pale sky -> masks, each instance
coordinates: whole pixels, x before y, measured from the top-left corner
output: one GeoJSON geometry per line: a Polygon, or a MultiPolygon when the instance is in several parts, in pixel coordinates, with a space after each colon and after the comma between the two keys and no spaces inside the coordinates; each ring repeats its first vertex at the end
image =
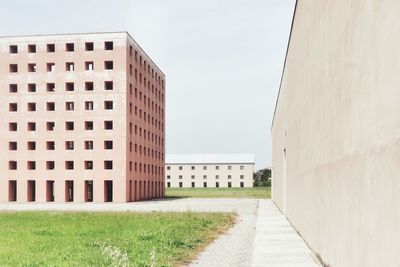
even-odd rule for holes
{"type": "Polygon", "coordinates": [[[254,153],[256,157],[256,170],[271,165],[271,137],[270,128],[283,65],[295,0],[110,0],[10,0],[0,2],[0,35],[14,35],[122,31],[128,31],[166,75],[167,90],[166,125],[166,153],[254,153]]]}

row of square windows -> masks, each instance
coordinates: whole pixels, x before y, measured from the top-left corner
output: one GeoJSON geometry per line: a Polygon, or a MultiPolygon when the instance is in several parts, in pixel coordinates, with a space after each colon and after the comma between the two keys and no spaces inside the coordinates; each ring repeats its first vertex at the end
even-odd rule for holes
{"type": "MultiPolygon", "coordinates": [[[[148,97],[143,93],[140,90],[139,93],[137,88],[135,88],[135,98],[139,98],[140,101],[143,101],[145,106],[148,105],[148,108],[150,108],[150,97],[148,97]]],[[[162,102],[163,104],[164,100],[164,94],[161,95],[156,88],[156,99],[160,99],[162,102]]],[[[160,109],[161,107],[157,105],[158,104],[153,102],[155,101],[151,101],[151,108],[154,109],[154,105],[155,105],[155,109],[157,113],[157,108],[159,113],[160,113],[160,109]]],[[[130,85],[130,95],[132,95],[132,85],[130,85]]],[[[164,112],[162,109],[162,113],[164,112]]]]}
{"type": "MultiPolygon", "coordinates": [[[[148,173],[154,175],[164,175],[162,168],[155,165],[149,164],[143,164],[143,172],[148,173]]],[[[71,160],[71,161],[66,160],[64,164],[64,170],[75,170],[75,162],[71,160]]],[[[94,164],[92,160],[86,160],[82,163],[85,170],[94,170],[94,164]]],[[[113,170],[113,162],[114,161],[110,160],[103,161],[103,166],[104,170],[113,170]]],[[[18,170],[18,162],[11,159],[8,163],[8,170],[18,170]]],[[[45,166],[46,170],[56,170],[56,165],[55,161],[46,161],[45,166]]],[[[27,161],[26,169],[31,171],[36,170],[36,161],[27,161]]],[[[136,173],[138,170],[137,166],[139,165],[139,172],[142,172],[142,163],[138,164],[135,161],[135,169],[136,173]]],[[[132,172],[132,162],[130,162],[129,168],[132,172]]]]}
{"type": "MultiPolygon", "coordinates": [[[[67,62],[65,65],[65,70],[68,71],[74,71],[75,69],[75,63],[71,62],[67,62]]],[[[37,71],[37,67],[36,63],[29,63],[27,66],[27,71],[30,72],[35,72],[37,71]]],[[[113,61],[104,61],[104,69],[107,70],[113,70],[113,61]]],[[[18,73],[19,67],[18,69],[18,64],[11,64],[10,63],[9,68],[10,73],[18,73]]],[[[88,71],[94,70],[94,62],[92,61],[87,61],[89,62],[85,62],[85,70],[90,70],[88,71]]],[[[55,70],[55,63],[47,63],[46,68],[48,72],[54,72],[55,70]]],[[[156,87],[156,98],[161,98],[160,94],[156,87]]],[[[147,85],[150,90],[150,82],[146,83],[146,77],[145,79],[144,77],[144,81],[145,87],[147,83],[147,85]]],[[[139,80],[141,84],[142,82],[142,74],[140,74],[140,78],[139,80]]],[[[137,71],[135,68],[135,77],[137,80],[137,71]]],[[[154,85],[151,85],[152,91],[154,94],[154,85]]],[[[132,75],[132,70],[130,71],[132,75]]],[[[163,99],[163,94],[162,97],[163,99]]],[[[131,68],[132,69],[132,65],[131,68]]]]}
{"type": "MultiPolygon", "coordinates": [[[[158,82],[164,84],[164,81],[161,82],[160,76],[156,73],[152,67],[150,72],[150,66],[151,65],[147,64],[146,60],[143,60],[142,55],[138,60],[138,53],[135,49],[135,61],[140,61],[140,66],[143,66],[145,70],[147,69],[148,73],[152,75],[158,82]]],[[[112,41],[105,41],[104,44],[104,50],[108,51],[112,51],[114,49],[114,45],[112,41]]],[[[66,43],[65,46],[65,51],[68,52],[74,52],[75,50],[75,44],[73,43],[66,43]]],[[[19,50],[19,46],[17,45],[10,45],[9,48],[9,53],[12,54],[18,54],[19,50]]],[[[94,51],[95,46],[93,42],[85,42],[85,51],[94,51]]],[[[54,53],[56,50],[56,45],[54,44],[46,44],[46,51],[49,53],[54,53]]],[[[27,48],[28,53],[36,53],[37,51],[37,45],[35,44],[28,44],[28,50],[27,48]]],[[[130,56],[134,55],[133,54],[133,48],[134,47],[130,46],[130,56]]]]}
{"type": "MultiPolygon", "coordinates": [[[[144,102],[144,104],[149,106],[148,107],[150,108],[150,101],[151,102],[151,106],[153,110],[155,105],[156,112],[158,108],[159,113],[160,107],[155,104],[154,101],[151,101],[150,100],[150,98],[140,92],[138,94],[138,90],[139,89],[135,88],[135,97],[138,98],[139,96],[139,100],[144,102]]],[[[65,85],[65,91],[75,91],[75,83],[73,82],[66,82],[65,85]]],[[[104,81],[104,87],[103,85],[104,90],[113,90],[114,86],[113,81],[104,81]]],[[[85,91],[93,91],[94,89],[94,82],[86,82],[85,81],[84,86],[85,91]]],[[[28,83],[27,86],[27,91],[30,92],[36,92],[37,90],[37,84],[35,83],[28,83]]],[[[56,88],[56,87],[55,83],[46,83],[46,91],[49,92],[55,92],[56,88]]],[[[17,93],[18,91],[18,84],[9,84],[9,92],[12,93],[17,93]]],[[[132,95],[132,87],[130,90],[130,94],[132,95]]],[[[163,100],[163,96],[159,98],[163,100]]]]}
{"type": "MultiPolygon", "coordinates": [[[[230,165],[228,165],[227,168],[228,170],[232,170],[232,166],[230,165]]],[[[215,170],[220,170],[220,166],[216,165],[218,166],[215,166],[215,170]]],[[[203,166],[202,168],[203,170],[207,170],[208,168],[208,166],[203,166]]],[[[183,166],[178,166],[179,171],[180,170],[183,170],[183,166]]],[[[191,166],[191,170],[195,170],[196,168],[196,166],[191,166]]],[[[244,165],[241,165],[240,168],[240,170],[244,170],[244,165]]],[[[167,166],[167,170],[171,170],[171,166],[167,166]]]]}
{"type": "Polygon", "coordinates": [[[134,169],[135,172],[139,172],[141,173],[143,169],[143,173],[148,173],[154,175],[162,175],[162,177],[159,177],[163,179],[164,171],[165,170],[161,167],[151,164],[144,164],[135,162],[134,164],[133,164],[131,160],[129,163],[129,170],[131,171],[133,170],[132,165],[134,165],[134,169]]]}
{"type": "MultiPolygon", "coordinates": [[[[203,182],[202,187],[201,184],[198,184],[197,187],[200,187],[207,188],[208,184],[207,182],[203,182]]],[[[196,187],[196,183],[195,182],[191,182],[191,187],[194,188],[196,187]]],[[[220,187],[220,183],[218,182],[216,182],[215,185],[216,188],[218,188],[220,187]]],[[[181,182],[180,181],[178,185],[181,189],[183,187],[183,183],[181,182]]],[[[232,187],[232,183],[230,182],[228,182],[227,185],[228,188],[232,187]]],[[[168,188],[171,187],[171,182],[167,182],[167,186],[168,188]]],[[[240,187],[243,188],[244,186],[244,182],[240,182],[240,187]]]]}
{"type": "MultiPolygon", "coordinates": [[[[65,85],[65,91],[75,91],[75,83],[73,82],[66,82],[65,85]]],[[[113,81],[104,81],[104,87],[103,85],[104,90],[113,90],[114,86],[113,81]]],[[[85,82],[84,87],[85,91],[93,91],[94,89],[94,82],[85,82]]],[[[46,83],[46,91],[49,92],[55,92],[56,87],[55,83],[46,83]]],[[[27,87],[27,91],[30,92],[36,92],[37,88],[37,87],[36,83],[28,83],[27,87]]],[[[17,93],[18,91],[18,84],[9,84],[9,92],[12,93],[17,93]]]]}
{"type": "MultiPolygon", "coordinates": [[[[232,175],[227,175],[227,179],[232,179],[232,175]]],[[[220,177],[220,175],[215,175],[215,179],[219,179],[220,177]]],[[[184,176],[180,175],[179,174],[178,179],[183,179],[183,177],[184,176]]],[[[196,177],[195,175],[191,175],[191,179],[195,179],[196,177]]],[[[203,175],[203,179],[207,179],[208,176],[207,175],[203,175]]],[[[244,179],[244,175],[240,175],[239,177],[240,179],[244,179]]],[[[167,179],[171,179],[171,176],[169,175],[167,175],[167,179]]]]}
{"type": "MultiPolygon", "coordinates": [[[[66,101],[65,104],[65,110],[68,111],[74,111],[75,109],[75,103],[72,101],[66,101]]],[[[84,109],[87,110],[94,110],[94,102],[92,101],[85,101],[84,104],[84,109]]],[[[34,112],[32,111],[37,111],[37,107],[36,103],[32,102],[28,102],[30,103],[27,103],[27,111],[34,112]]],[[[104,101],[104,110],[113,110],[114,106],[112,101],[104,101]]],[[[46,102],[46,110],[49,111],[55,111],[56,107],[55,103],[53,102],[46,102]]],[[[12,112],[17,112],[18,110],[18,104],[16,103],[9,103],[9,111],[12,112]]]]}
{"type": "MultiPolygon", "coordinates": [[[[142,165],[143,167],[143,172],[155,175],[154,174],[158,175],[159,174],[163,175],[163,171],[162,168],[152,164],[139,164],[135,162],[135,171],[138,171],[138,165],[139,167],[139,171],[142,172],[142,165]]],[[[103,170],[113,170],[113,160],[103,160],[103,170]]],[[[83,161],[83,166],[85,170],[94,170],[94,162],[91,160],[83,161]]],[[[64,170],[75,170],[75,161],[64,161],[64,170]]],[[[56,165],[55,161],[45,161],[45,170],[56,170],[56,165]]],[[[18,161],[10,160],[8,164],[8,170],[18,170],[18,161]]],[[[36,161],[26,161],[27,165],[26,166],[27,170],[36,170],[37,166],[36,161]]],[[[129,167],[130,171],[132,171],[132,162],[130,162],[129,167]]]]}
{"type": "MultiPolygon", "coordinates": [[[[75,142],[73,141],[65,141],[65,150],[74,150],[75,148],[75,142]]],[[[14,151],[18,150],[18,142],[13,141],[9,141],[9,149],[10,151],[14,151]]],[[[84,141],[84,149],[87,150],[93,150],[94,146],[93,141],[84,141]]],[[[109,140],[105,140],[107,141],[104,141],[104,149],[107,150],[112,150],[113,148],[113,141],[109,140]]],[[[47,141],[46,144],[46,150],[55,150],[56,146],[54,141],[47,141]]],[[[28,141],[27,144],[27,150],[36,150],[36,142],[34,141],[28,141]]]]}
{"type": "MultiPolygon", "coordinates": [[[[151,133],[150,130],[142,129],[142,127],[138,127],[136,124],[134,127],[134,133],[135,135],[139,134],[140,137],[144,136],[143,137],[148,139],[149,140],[154,141],[154,138],[156,143],[164,145],[164,141],[165,140],[156,134],[151,133]]],[[[130,133],[133,133],[132,128],[133,130],[133,126],[131,122],[129,125],[129,129],[130,133]]]]}
{"type": "MultiPolygon", "coordinates": [[[[150,87],[148,88],[148,92],[154,95],[155,93],[155,99],[157,99],[163,103],[164,103],[164,93],[161,93],[156,87],[154,92],[154,88],[153,85],[150,92],[150,87]]],[[[137,99],[138,95],[138,90],[139,89],[135,88],[135,96],[137,99]]],[[[133,84],[130,84],[130,94],[131,96],[133,92],[132,85],[133,84]]],[[[139,92],[139,98],[141,102],[142,100],[142,93],[140,90],[139,92]]],[[[146,103],[146,96],[143,92],[143,100],[145,101],[145,105],[146,103]]],[[[150,106],[150,97],[148,97],[148,103],[150,106]]]]}
{"type": "MultiPolygon", "coordinates": [[[[163,145],[165,140],[156,134],[152,133],[148,130],[142,128],[135,125],[134,130],[135,135],[139,134],[141,138],[142,136],[150,141],[163,145]]],[[[93,121],[84,121],[84,130],[94,130],[94,125],[93,121]]],[[[27,131],[37,131],[37,126],[36,122],[27,122],[27,131]]],[[[9,122],[9,131],[18,131],[18,122],[9,122]]],[[[46,122],[46,131],[55,131],[55,122],[46,122]]],[[[74,130],[74,122],[65,122],[65,130],[74,130]]],[[[112,129],[113,125],[112,126],[112,121],[104,121],[104,129],[108,130],[112,129]]],[[[130,123],[130,133],[132,133],[132,123],[130,123]]]]}
{"type": "MultiPolygon", "coordinates": [[[[71,72],[75,70],[75,63],[73,62],[66,62],[65,65],[65,71],[71,71],[71,72]]],[[[37,64],[35,63],[28,63],[27,66],[27,72],[37,72],[37,64]]],[[[9,64],[9,72],[12,73],[18,73],[19,71],[19,65],[17,64],[9,64]]],[[[114,66],[113,61],[104,61],[104,70],[113,70],[114,66]]],[[[55,72],[55,68],[56,64],[52,62],[50,63],[46,63],[46,68],[47,72],[55,72]]],[[[94,62],[92,61],[88,61],[86,62],[85,63],[85,70],[91,71],[94,70],[94,62]]]]}
{"type": "MultiPolygon", "coordinates": [[[[151,149],[148,147],[136,144],[134,146],[134,151],[140,153],[140,155],[144,154],[144,156],[147,156],[158,159],[162,159],[162,153],[156,150],[151,149]]],[[[133,149],[132,142],[130,142],[130,149],[129,147],[130,152],[133,152],[133,149]]]]}
{"type": "MultiPolygon", "coordinates": [[[[145,106],[147,105],[150,110],[150,108],[158,114],[164,117],[164,110],[159,106],[152,101],[150,107],[150,98],[147,97],[140,92],[139,93],[135,87],[135,95],[136,99],[139,95],[139,100],[144,102],[145,106]]],[[[65,82],[65,90],[69,92],[75,91],[75,82],[65,82]]],[[[27,92],[37,92],[37,85],[34,83],[28,83],[27,86],[27,92]]],[[[85,82],[84,87],[86,91],[94,91],[94,82],[85,82]]],[[[113,90],[114,86],[112,81],[104,81],[104,90],[113,90]]],[[[46,92],[55,92],[55,83],[46,83],[46,92]]],[[[9,93],[18,93],[18,84],[9,84],[9,93]]],[[[130,110],[132,113],[132,102],[130,105],[130,110]]],[[[135,112],[137,112],[136,110],[135,108],[135,112]]]]}
{"type": "MultiPolygon", "coordinates": [[[[162,153],[158,151],[142,145],[134,144],[134,151],[140,153],[140,155],[145,154],[143,155],[158,159],[162,159],[163,155],[162,153]]],[[[75,150],[75,141],[65,141],[65,150],[75,150]]],[[[18,151],[18,142],[14,141],[9,141],[9,151],[18,151]]],[[[46,150],[55,150],[56,146],[55,141],[46,141],[46,150]]],[[[113,141],[105,140],[103,149],[108,150],[113,150],[113,141]]],[[[35,141],[27,141],[26,146],[27,144],[27,150],[36,150],[37,146],[35,141]]],[[[84,141],[84,150],[93,150],[94,146],[92,141],[84,141]]],[[[133,145],[130,141],[129,148],[130,152],[133,152],[133,145]]]]}
{"type": "MultiPolygon", "coordinates": [[[[65,71],[70,72],[74,71],[75,69],[75,63],[73,62],[66,62],[65,67],[65,71]]],[[[28,63],[27,66],[27,71],[33,73],[37,71],[37,64],[35,63],[28,63]]],[[[19,69],[18,64],[10,64],[9,67],[9,72],[12,73],[18,73],[19,69]]],[[[94,70],[94,62],[92,61],[87,61],[89,62],[85,62],[85,70],[91,71],[94,70]]],[[[113,70],[113,61],[104,61],[104,70],[113,70]]],[[[48,63],[47,62],[46,67],[47,72],[55,72],[55,63],[48,63]]],[[[146,83],[146,78],[144,78],[144,83],[146,87],[147,84],[150,89],[150,82],[146,83]]],[[[142,83],[142,74],[140,74],[139,79],[140,83],[142,83]]],[[[135,77],[137,80],[137,71],[135,68],[135,77]]],[[[156,89],[156,95],[159,99],[160,98],[160,94],[157,95],[157,87],[156,89]]],[[[152,92],[154,92],[154,85],[152,85],[152,92]]],[[[132,70],[130,72],[132,75],[132,70]]],[[[129,67],[132,69],[132,66],[129,67]]]]}
{"type": "MultiPolygon", "coordinates": [[[[164,124],[159,121],[145,112],[143,114],[141,108],[139,111],[139,117],[144,119],[144,121],[147,121],[156,127],[163,131],[163,126],[164,124]]],[[[65,101],[65,111],[75,111],[75,102],[71,101],[65,101]]],[[[84,110],[94,110],[94,101],[84,101],[84,110]]],[[[27,111],[32,112],[37,111],[37,103],[29,102],[27,105],[27,111]]],[[[55,102],[46,102],[46,111],[55,111],[56,107],[55,102]]],[[[104,110],[113,110],[114,106],[112,101],[104,101],[104,110]]],[[[18,103],[9,103],[9,112],[18,112],[18,103]]],[[[138,109],[139,108],[135,107],[135,115],[138,115],[138,109]]],[[[132,114],[132,105],[130,105],[130,111],[132,114]]]]}
{"type": "MultiPolygon", "coordinates": [[[[75,129],[75,122],[73,121],[66,121],[65,124],[65,130],[71,131],[75,129]]],[[[93,130],[94,128],[94,122],[92,121],[85,121],[84,124],[84,129],[87,130],[93,130]]],[[[113,121],[111,120],[106,120],[108,121],[104,121],[104,129],[107,130],[112,130],[113,128],[113,121]]],[[[18,130],[18,126],[17,122],[10,122],[9,125],[9,131],[16,131],[18,130]]],[[[28,131],[36,131],[36,123],[34,122],[29,122],[28,121],[27,126],[28,131]]],[[[53,131],[55,128],[55,122],[46,122],[46,130],[49,131],[53,131]]]]}
{"type": "MultiPolygon", "coordinates": [[[[151,116],[151,119],[149,113],[146,117],[146,112],[144,112],[143,119],[149,123],[163,132],[164,130],[164,123],[162,123],[158,120],[151,116]]],[[[65,104],[65,111],[75,111],[75,103],[71,101],[67,101],[65,104]]],[[[94,110],[94,105],[93,101],[84,101],[84,110],[94,110]]],[[[33,102],[27,104],[27,112],[33,112],[37,111],[37,104],[33,102]]],[[[56,107],[55,102],[46,102],[46,111],[55,111],[56,107]]],[[[104,110],[113,110],[114,106],[112,101],[104,101],[104,110]]],[[[18,103],[9,103],[9,112],[18,112],[18,103]]],[[[93,130],[93,121],[85,121],[85,130],[93,130]]],[[[112,129],[112,121],[104,121],[104,129],[112,129]],[[111,128],[107,128],[107,126],[111,126],[111,128]]],[[[74,130],[73,123],[75,122],[66,122],[66,130],[74,130]]],[[[9,126],[10,131],[16,131],[16,123],[10,123],[10,128],[9,126]]],[[[54,126],[53,124],[52,127],[47,127],[48,130],[53,130],[54,126]]],[[[140,109],[139,117],[142,118],[142,110],[140,109]]],[[[132,123],[130,123],[130,133],[132,133],[132,123]]],[[[137,107],[135,107],[135,115],[137,115],[137,107]]],[[[137,134],[137,126],[135,126],[135,134],[137,134]]],[[[28,130],[30,130],[29,123],[28,124],[28,130]]],[[[31,130],[35,130],[33,127],[31,130]]],[[[129,111],[132,113],[132,110],[129,111]]],[[[129,108],[132,109],[132,107],[129,108]]]]}
{"type": "MultiPolygon", "coordinates": [[[[113,161],[111,160],[105,160],[103,163],[103,168],[106,170],[112,170],[113,168],[113,161]]],[[[9,170],[17,170],[18,168],[18,162],[16,161],[11,160],[10,162],[9,160],[8,166],[9,170]]],[[[27,170],[36,170],[36,161],[27,161],[27,170]]],[[[55,161],[46,161],[46,169],[49,170],[54,170],[55,168],[55,161]]],[[[65,161],[65,169],[68,170],[73,170],[74,168],[74,161],[65,161]]],[[[84,161],[84,169],[93,169],[93,161],[84,161]]]]}
{"type": "MultiPolygon", "coordinates": [[[[104,44],[104,50],[111,51],[114,49],[114,45],[112,41],[105,41],[104,44]]],[[[65,46],[65,51],[70,52],[74,52],[75,50],[75,44],[73,43],[66,43],[65,46]]],[[[18,54],[19,50],[19,46],[17,45],[10,45],[9,48],[9,53],[12,54],[18,54]]],[[[46,51],[50,53],[54,53],[56,50],[56,45],[54,44],[46,44],[46,51]]],[[[28,47],[28,53],[36,53],[37,51],[37,45],[35,44],[28,44],[27,49],[28,47]]],[[[93,42],[86,42],[85,45],[85,51],[94,51],[94,47],[95,47],[93,42]]]]}

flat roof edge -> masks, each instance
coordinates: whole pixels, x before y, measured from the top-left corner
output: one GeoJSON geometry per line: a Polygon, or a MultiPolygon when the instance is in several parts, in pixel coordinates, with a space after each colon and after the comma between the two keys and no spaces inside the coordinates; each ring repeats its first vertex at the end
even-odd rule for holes
{"type": "Polygon", "coordinates": [[[296,14],[298,2],[300,0],[296,0],[295,4],[291,26],[289,35],[288,42],[286,50],[284,62],[283,66],[282,71],[279,88],[278,93],[276,100],[275,105],[272,122],[271,125],[271,132],[274,124],[277,107],[280,96],[283,79],[285,72],[288,54],[291,41],[293,28],[296,14]]]}
{"type": "Polygon", "coordinates": [[[106,32],[108,31],[104,32],[90,32],[70,33],[65,33],[45,34],[34,34],[20,35],[0,36],[0,39],[15,38],[19,38],[40,37],[61,36],[87,35],[91,35],[112,34],[124,34],[132,40],[143,52],[151,62],[158,70],[160,72],[161,72],[165,80],[165,74],[160,68],[147,53],[132,36],[128,31],[112,31],[106,32]]]}
{"type": "Polygon", "coordinates": [[[0,39],[5,38],[14,38],[33,37],[37,37],[56,36],[60,36],[77,35],[81,35],[100,34],[112,34],[123,33],[130,34],[126,31],[112,31],[108,32],[89,32],[71,33],[58,33],[50,34],[52,33],[46,34],[34,34],[18,35],[0,36],[0,39]]]}

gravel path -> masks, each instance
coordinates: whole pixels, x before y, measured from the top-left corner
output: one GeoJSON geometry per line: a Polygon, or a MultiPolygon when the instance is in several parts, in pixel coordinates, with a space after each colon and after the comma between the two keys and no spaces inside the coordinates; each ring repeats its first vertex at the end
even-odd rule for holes
{"type": "Polygon", "coordinates": [[[236,212],[238,215],[236,224],[225,234],[216,240],[202,252],[199,255],[189,266],[219,266],[217,267],[233,266],[237,267],[244,266],[250,266],[251,260],[259,200],[251,199],[235,199],[215,198],[211,199],[191,198],[151,201],[118,204],[114,203],[70,203],[66,204],[60,203],[54,203],[0,204],[0,210],[17,210],[21,211],[26,210],[46,210],[69,211],[136,211],[140,212],[163,211],[169,211],[182,212],[186,211],[205,212],[236,212]]]}
{"type": "Polygon", "coordinates": [[[214,242],[204,251],[200,254],[196,260],[192,262],[189,266],[202,266],[206,267],[215,266],[221,267],[230,266],[240,267],[241,266],[250,266],[253,248],[253,242],[255,234],[255,228],[257,216],[258,201],[254,200],[250,201],[249,200],[238,203],[236,211],[239,215],[237,223],[229,231],[214,242]]]}

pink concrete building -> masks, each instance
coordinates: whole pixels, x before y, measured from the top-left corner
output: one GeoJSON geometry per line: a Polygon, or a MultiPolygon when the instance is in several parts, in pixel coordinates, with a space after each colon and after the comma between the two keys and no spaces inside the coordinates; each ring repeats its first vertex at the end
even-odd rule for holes
{"type": "Polygon", "coordinates": [[[0,123],[0,202],[125,202],[164,197],[165,89],[165,76],[127,32],[106,33],[9,37],[0,38],[0,123]]]}

